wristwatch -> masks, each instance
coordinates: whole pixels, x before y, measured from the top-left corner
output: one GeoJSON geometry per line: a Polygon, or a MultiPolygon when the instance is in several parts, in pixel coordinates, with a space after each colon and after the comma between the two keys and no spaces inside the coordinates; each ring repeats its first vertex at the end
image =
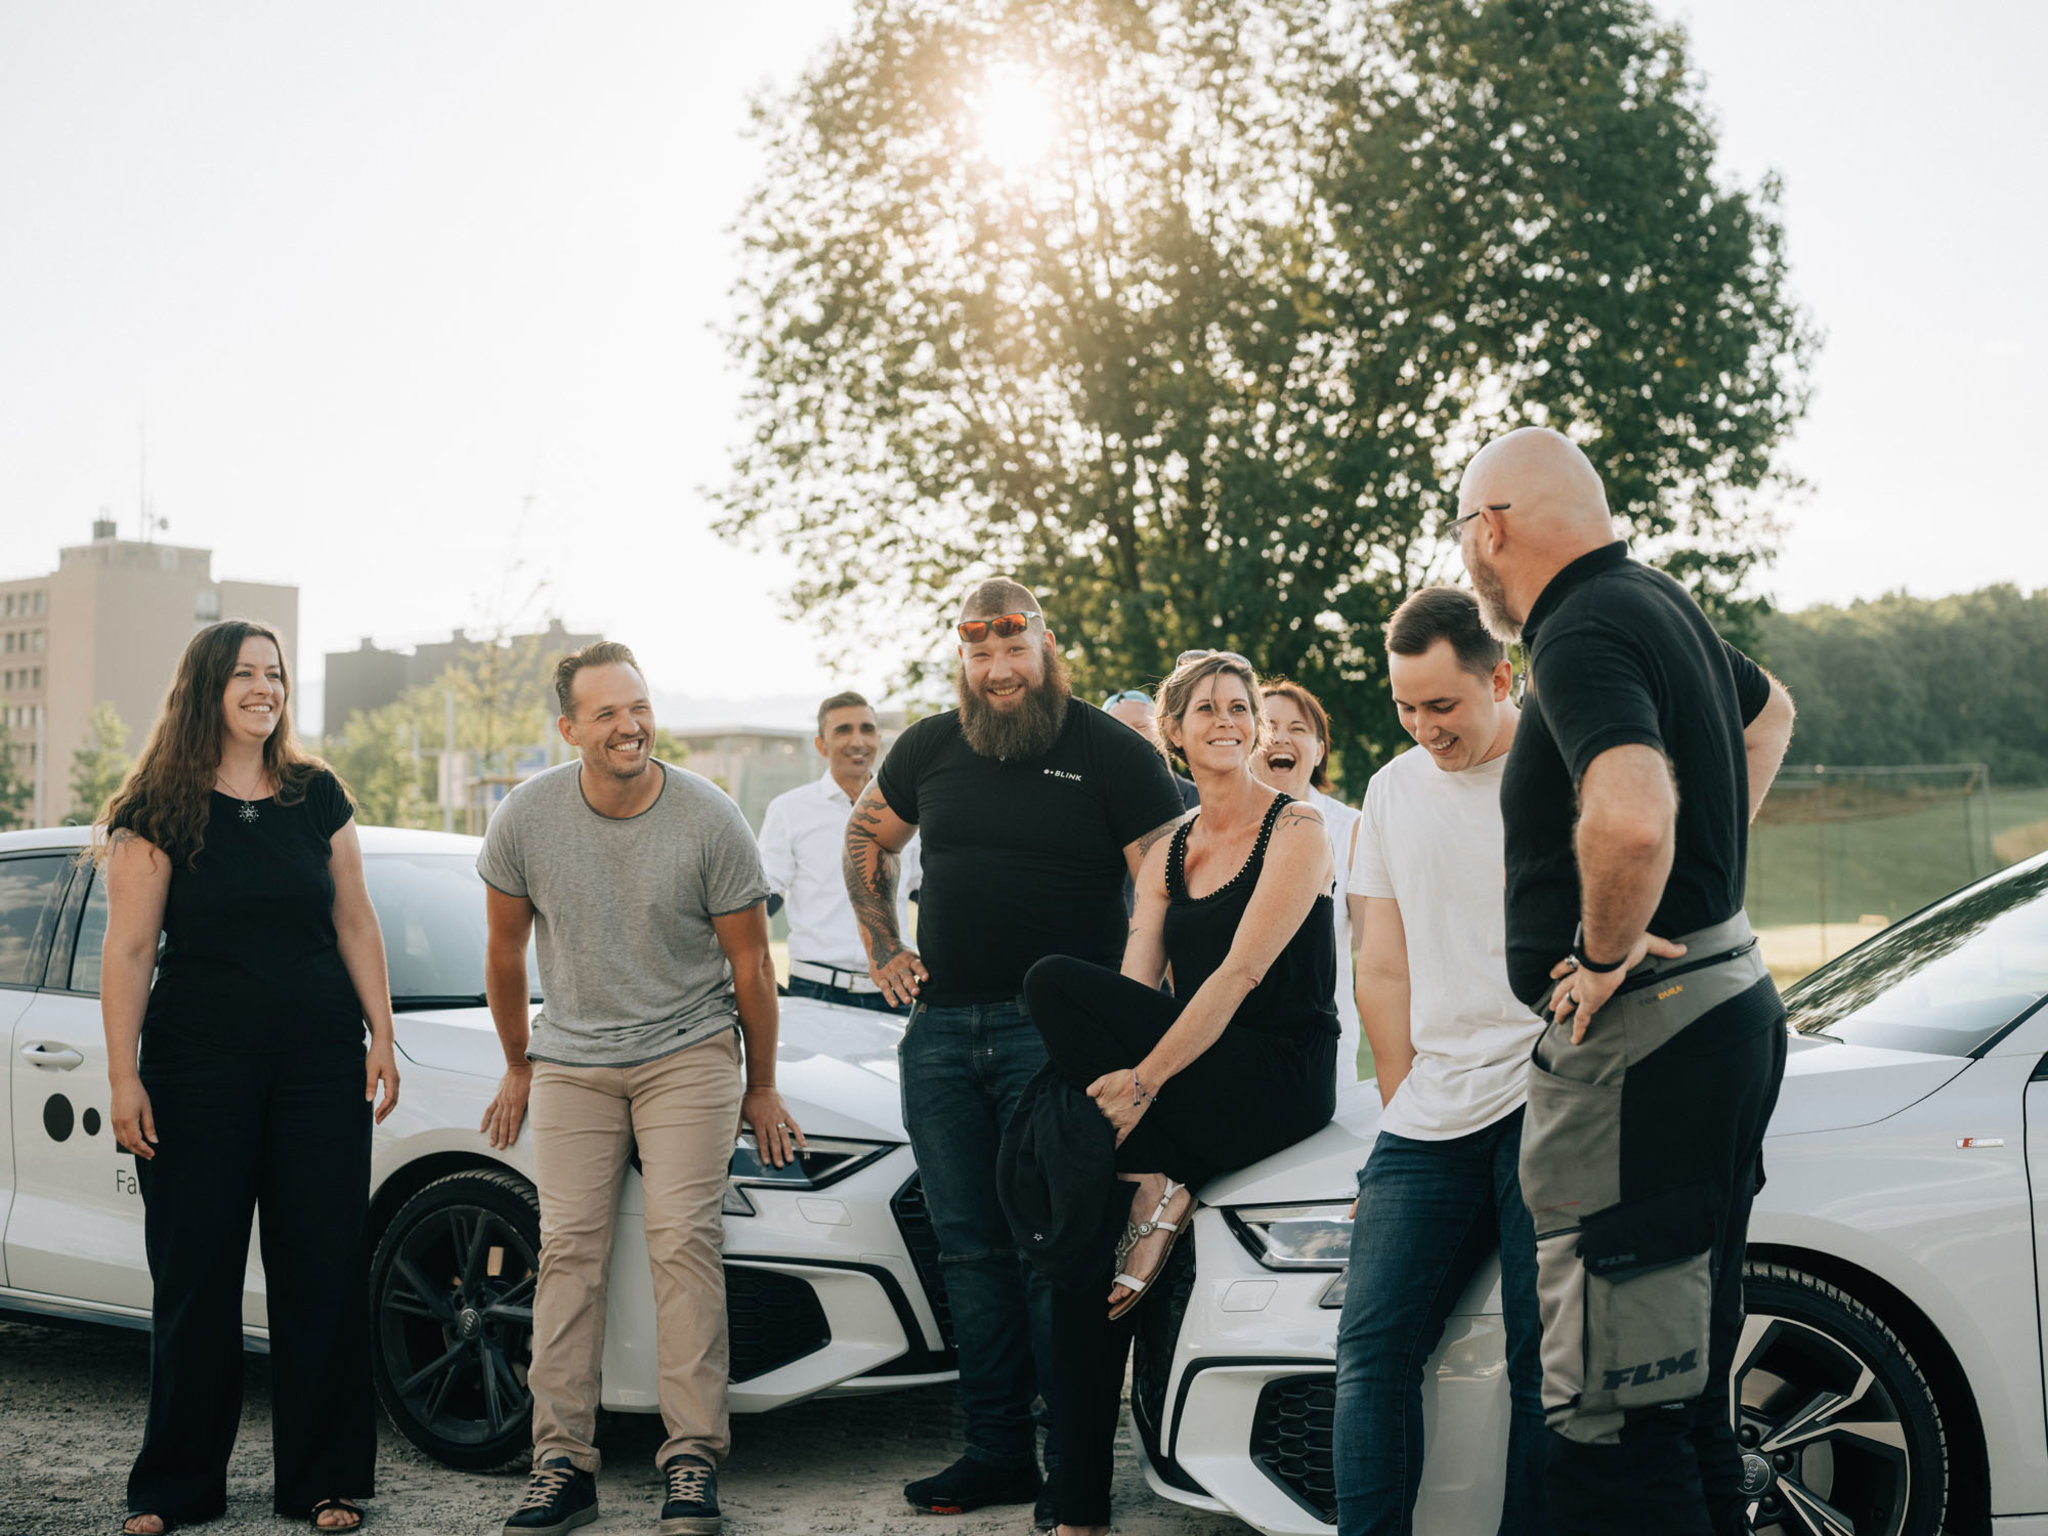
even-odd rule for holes
{"type": "Polygon", "coordinates": [[[1584,946],[1583,921],[1575,929],[1571,952],[1572,959],[1583,970],[1597,974],[1608,974],[1624,968],[1627,956],[1612,962],[1603,963],[1593,960],[1587,953],[1584,946]]]}

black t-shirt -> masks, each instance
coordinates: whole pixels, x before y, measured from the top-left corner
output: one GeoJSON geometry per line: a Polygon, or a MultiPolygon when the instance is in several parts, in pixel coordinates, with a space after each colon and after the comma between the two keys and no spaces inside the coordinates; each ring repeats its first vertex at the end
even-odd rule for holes
{"type": "Polygon", "coordinates": [[[1062,733],[1045,756],[1010,762],[979,756],[966,744],[956,710],[918,720],[895,743],[878,773],[878,786],[892,812],[920,829],[923,876],[916,946],[931,975],[919,996],[932,1007],[961,1006],[1015,1000],[1027,968],[1046,955],[1065,954],[1110,967],[1119,965],[1127,926],[1121,895],[1125,845],[1183,814],[1181,796],[1164,761],[1145,739],[1102,711],[1070,699],[1062,733]]]}
{"type": "Polygon", "coordinates": [[[1573,840],[1578,786],[1589,763],[1612,747],[1638,743],[1662,750],[1673,768],[1678,800],[1673,867],[1649,931],[1672,938],[1728,919],[1742,906],[1746,866],[1748,787],[1743,731],[1767,703],[1770,683],[1755,663],[1719,637],[1689,595],[1670,577],[1628,559],[1625,544],[1617,542],[1579,558],[1555,575],[1533,606],[1523,632],[1530,658],[1530,685],[1502,781],[1506,876],[1506,920],[1509,980],[1517,995],[1532,1006],[1549,984],[1550,967],[1569,953],[1582,909],[1573,840]]]}
{"type": "Polygon", "coordinates": [[[239,799],[213,792],[203,848],[194,866],[174,857],[163,922],[166,940],[145,1015],[145,1044],[152,1033],[222,1050],[268,1052],[322,1044],[361,1044],[365,1030],[361,1007],[338,950],[333,914],[335,887],[329,864],[332,836],[354,814],[336,777],[323,769],[309,781],[304,798],[287,807],[273,797],[255,801],[252,820],[239,799]]]}

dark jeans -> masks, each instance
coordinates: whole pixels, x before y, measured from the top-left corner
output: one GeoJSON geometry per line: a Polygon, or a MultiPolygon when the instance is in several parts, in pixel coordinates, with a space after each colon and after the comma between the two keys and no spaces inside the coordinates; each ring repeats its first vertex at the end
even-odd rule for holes
{"type": "MultiPolygon", "coordinates": [[[[1335,1088],[1336,1034],[1302,1038],[1230,1028],[1164,1088],[1118,1151],[1118,1168],[1131,1173],[1164,1173],[1192,1187],[1270,1155],[1313,1133],[1332,1117],[1335,1088]]],[[[1098,1283],[1079,1290],[1055,1288],[1052,1309],[1054,1504],[1060,1521],[1075,1525],[1108,1524],[1115,1440],[1126,1359],[1137,1320],[1137,1308],[1112,1322],[1107,1315],[1114,1255],[1105,1247],[1098,1283]]],[[[1056,1069],[1081,1091],[1105,1073],[1132,1068],[1155,1046],[1180,1013],[1180,1001],[1106,969],[1067,957],[1051,957],[1035,964],[1025,978],[1025,995],[1056,1069]]]]}
{"type": "Polygon", "coordinates": [[[812,999],[874,1011],[903,1015],[907,1009],[890,1004],[881,992],[859,992],[818,982],[807,978],[792,976],[785,989],[787,995],[812,999]]]}
{"type": "Polygon", "coordinates": [[[142,1448],[129,1477],[127,1508],[189,1523],[216,1517],[225,1509],[227,1467],[241,1413],[243,1365],[242,1302],[252,1214],[259,1212],[271,1352],[274,1509],[300,1518],[321,1498],[371,1495],[375,1452],[365,1251],[371,1126],[362,1047],[310,1047],[264,1054],[216,1052],[150,1040],[145,1030],[142,1071],[160,1138],[154,1159],[137,1161],[154,1293],[149,1404],[142,1448]]]}
{"type": "Polygon", "coordinates": [[[996,1004],[940,1008],[914,1004],[899,1051],[904,1116],[934,1228],[958,1350],[959,1392],[966,1423],[966,1455],[1005,1469],[1037,1464],[1032,1401],[1050,1375],[1050,1286],[1021,1260],[997,1194],[996,1164],[1001,1135],[1026,1084],[1046,1061],[1044,1046],[1020,999],[996,1004]]]}
{"type": "Polygon", "coordinates": [[[1541,1507],[1546,1440],[1541,1399],[1540,1331],[1533,1224],[1520,1192],[1518,1170],[1523,1112],[1519,1111],[1469,1135],[1429,1142],[1381,1132],[1359,1177],[1359,1200],[1336,1356],[1334,1464],[1341,1536],[1410,1536],[1424,1457],[1422,1375],[1441,1338],[1450,1311],[1485,1258],[1499,1251],[1511,1414],[1500,1536],[1532,1536],[1547,1529],[1541,1507]]]}

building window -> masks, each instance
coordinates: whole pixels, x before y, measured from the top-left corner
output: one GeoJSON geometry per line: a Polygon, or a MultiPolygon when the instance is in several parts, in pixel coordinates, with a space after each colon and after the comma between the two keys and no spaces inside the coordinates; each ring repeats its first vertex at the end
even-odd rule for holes
{"type": "Polygon", "coordinates": [[[46,612],[46,591],[39,590],[34,595],[34,613],[39,616],[46,612]]]}
{"type": "Polygon", "coordinates": [[[40,652],[46,649],[47,633],[39,630],[33,633],[33,650],[40,652]]]}
{"type": "Polygon", "coordinates": [[[194,618],[203,623],[210,623],[220,618],[220,602],[218,589],[204,588],[195,593],[194,608],[194,618]]]}

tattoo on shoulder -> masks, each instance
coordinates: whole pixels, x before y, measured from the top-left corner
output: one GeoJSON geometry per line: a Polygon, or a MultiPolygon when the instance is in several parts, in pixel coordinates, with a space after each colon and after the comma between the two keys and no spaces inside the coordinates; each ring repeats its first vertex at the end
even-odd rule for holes
{"type": "Polygon", "coordinates": [[[1153,846],[1173,832],[1181,818],[1176,817],[1154,828],[1137,839],[1137,848],[1141,858],[1148,853],[1153,846]]]}
{"type": "Polygon", "coordinates": [[[1324,823],[1320,812],[1313,808],[1293,804],[1284,808],[1277,819],[1276,828],[1285,828],[1298,824],[1314,827],[1319,833],[1323,830],[1324,823]]]}

